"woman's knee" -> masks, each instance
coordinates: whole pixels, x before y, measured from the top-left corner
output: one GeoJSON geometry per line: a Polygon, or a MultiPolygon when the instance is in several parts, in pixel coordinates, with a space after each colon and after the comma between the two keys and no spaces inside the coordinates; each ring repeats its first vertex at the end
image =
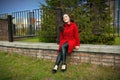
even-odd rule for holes
{"type": "Polygon", "coordinates": [[[67,48],[68,44],[69,43],[66,43],[62,45],[62,49],[63,49],[67,48]]]}
{"type": "Polygon", "coordinates": [[[62,50],[65,49],[65,45],[64,44],[61,48],[62,50]]]}

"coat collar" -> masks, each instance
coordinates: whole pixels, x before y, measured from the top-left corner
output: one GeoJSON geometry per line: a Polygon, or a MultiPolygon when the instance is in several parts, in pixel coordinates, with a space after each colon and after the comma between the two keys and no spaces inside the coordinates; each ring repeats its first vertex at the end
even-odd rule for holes
{"type": "Polygon", "coordinates": [[[70,24],[65,24],[65,26],[69,26],[72,25],[73,22],[70,22],[70,24]]]}

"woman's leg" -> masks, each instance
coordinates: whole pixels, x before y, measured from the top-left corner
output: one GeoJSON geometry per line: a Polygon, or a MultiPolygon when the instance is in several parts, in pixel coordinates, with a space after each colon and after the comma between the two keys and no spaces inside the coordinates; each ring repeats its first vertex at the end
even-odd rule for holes
{"type": "Polygon", "coordinates": [[[55,65],[52,71],[53,73],[57,73],[56,72],[61,61],[62,61],[62,66],[64,68],[62,68],[64,72],[66,68],[65,69],[66,60],[66,56],[68,48],[68,43],[65,43],[64,46],[63,44],[59,54],[58,55],[56,60],[55,65]],[[63,64],[64,64],[64,65],[63,66],[63,64]]]}
{"type": "Polygon", "coordinates": [[[66,64],[66,58],[68,47],[68,43],[64,43],[66,44],[62,45],[61,51],[62,53],[62,64],[66,64]]]}
{"type": "Polygon", "coordinates": [[[62,55],[61,50],[56,59],[55,65],[52,71],[54,73],[56,73],[59,65],[61,61],[62,57],[62,55]]]}
{"type": "Polygon", "coordinates": [[[55,65],[59,65],[62,59],[62,64],[66,64],[66,58],[68,47],[68,43],[64,43],[66,44],[63,44],[59,54],[58,55],[56,60],[55,65]]]}
{"type": "Polygon", "coordinates": [[[62,57],[62,55],[61,50],[57,57],[55,64],[55,65],[59,65],[61,61],[62,57]]]}
{"type": "Polygon", "coordinates": [[[66,71],[66,66],[67,68],[66,62],[66,58],[68,47],[68,43],[66,43],[62,46],[61,51],[62,49],[62,64],[61,71],[64,71],[62,72],[66,71]]]}

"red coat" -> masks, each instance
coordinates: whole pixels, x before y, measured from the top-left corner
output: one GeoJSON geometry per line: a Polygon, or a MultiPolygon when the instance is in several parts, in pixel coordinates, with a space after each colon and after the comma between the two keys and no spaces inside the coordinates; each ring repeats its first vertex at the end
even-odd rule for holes
{"type": "Polygon", "coordinates": [[[58,51],[60,51],[62,45],[66,42],[68,42],[68,54],[70,54],[73,50],[75,47],[76,46],[80,46],[80,40],[78,32],[78,28],[76,24],[72,22],[69,23],[71,24],[65,24],[64,27],[64,31],[62,32],[60,32],[60,40],[59,47],[58,51]]]}

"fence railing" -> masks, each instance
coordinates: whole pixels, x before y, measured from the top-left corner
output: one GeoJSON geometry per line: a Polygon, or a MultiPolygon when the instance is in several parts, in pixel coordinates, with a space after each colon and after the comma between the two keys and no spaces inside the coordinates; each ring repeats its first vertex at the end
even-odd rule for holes
{"type": "Polygon", "coordinates": [[[13,19],[13,33],[14,37],[23,37],[32,36],[36,36],[37,35],[37,31],[41,28],[41,9],[35,9],[31,12],[30,10],[25,11],[15,12],[12,13],[13,19]]]}

